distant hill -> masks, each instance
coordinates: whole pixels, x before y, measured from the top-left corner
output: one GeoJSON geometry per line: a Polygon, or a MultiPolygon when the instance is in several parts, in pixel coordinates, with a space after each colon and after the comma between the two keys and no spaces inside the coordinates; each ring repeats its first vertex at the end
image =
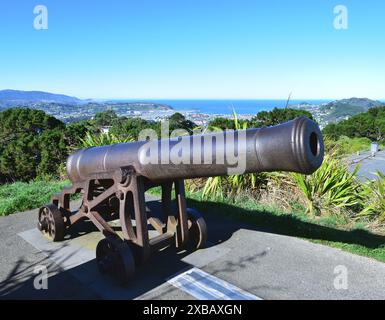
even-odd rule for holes
{"type": "Polygon", "coordinates": [[[152,120],[162,116],[169,116],[173,109],[172,107],[163,103],[141,102],[98,101],[91,99],[82,100],[75,97],[71,97],[66,95],[37,91],[1,90],[0,91],[0,112],[10,108],[20,107],[41,110],[65,122],[70,122],[91,119],[96,113],[108,110],[113,110],[118,116],[133,117],[141,117],[152,120]]]}
{"type": "Polygon", "coordinates": [[[383,102],[366,98],[354,98],[338,100],[318,105],[308,104],[301,104],[290,107],[306,110],[312,113],[314,117],[321,126],[322,127],[329,123],[335,123],[345,119],[347,119],[356,114],[368,111],[371,108],[385,106],[385,102],[383,102]]]}
{"type": "Polygon", "coordinates": [[[351,99],[346,99],[334,101],[327,104],[324,108],[326,110],[331,110],[333,115],[334,114],[338,116],[343,114],[344,115],[350,115],[350,112],[355,113],[365,112],[374,107],[379,107],[384,105],[384,103],[376,100],[371,100],[367,98],[349,98],[351,99]]]}
{"type": "Polygon", "coordinates": [[[36,91],[31,91],[9,90],[0,90],[0,106],[5,107],[10,107],[20,105],[27,106],[34,103],[38,103],[42,102],[47,103],[52,103],[75,104],[79,104],[83,102],[83,101],[75,97],[72,97],[61,94],[55,94],[46,92],[36,91]]]}

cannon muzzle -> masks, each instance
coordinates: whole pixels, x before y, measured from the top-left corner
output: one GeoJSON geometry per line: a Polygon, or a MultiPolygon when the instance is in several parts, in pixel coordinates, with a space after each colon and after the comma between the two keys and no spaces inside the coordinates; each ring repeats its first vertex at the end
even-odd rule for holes
{"type": "Polygon", "coordinates": [[[286,123],[271,127],[234,131],[217,132],[204,135],[198,135],[152,141],[142,141],[82,149],[70,156],[67,162],[67,169],[68,175],[72,182],[86,181],[92,175],[110,172],[127,167],[132,167],[136,173],[154,182],[170,181],[178,179],[184,179],[256,172],[285,171],[310,174],[319,168],[323,160],[324,148],[322,135],[318,126],[315,122],[305,117],[300,117],[286,123]]]}

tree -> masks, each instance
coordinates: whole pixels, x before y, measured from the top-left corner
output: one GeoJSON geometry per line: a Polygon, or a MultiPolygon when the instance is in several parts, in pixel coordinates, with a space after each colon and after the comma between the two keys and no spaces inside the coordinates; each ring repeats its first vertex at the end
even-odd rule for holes
{"type": "Polygon", "coordinates": [[[34,178],[39,175],[55,175],[60,164],[65,158],[67,153],[64,141],[64,135],[65,125],[59,120],[47,114],[40,110],[35,110],[24,108],[16,108],[0,112],[0,139],[2,142],[0,149],[0,177],[2,177],[2,182],[19,180],[26,181],[34,178]]]}
{"type": "Polygon", "coordinates": [[[0,158],[0,172],[5,177],[5,181],[19,181],[17,180],[27,181],[36,177],[37,173],[36,168],[40,160],[40,156],[38,146],[38,140],[32,134],[21,133],[11,139],[3,146],[0,158]]]}
{"type": "Polygon", "coordinates": [[[137,140],[140,132],[145,129],[154,129],[157,134],[159,138],[160,134],[160,123],[158,122],[147,121],[143,119],[139,118],[129,118],[121,117],[116,120],[110,130],[110,133],[120,138],[125,139],[131,137],[137,140]]]}
{"type": "Polygon", "coordinates": [[[91,122],[90,121],[86,121],[82,120],[84,121],[75,122],[68,124],[65,131],[66,141],[68,148],[72,149],[77,147],[81,144],[81,140],[85,137],[87,132],[91,132],[95,130],[95,129],[91,122]]]}
{"type": "Polygon", "coordinates": [[[333,139],[337,140],[341,136],[346,136],[351,138],[358,137],[364,137],[368,138],[373,141],[379,141],[384,140],[385,136],[385,107],[381,107],[379,108],[371,108],[366,112],[358,114],[346,120],[344,120],[336,124],[329,124],[323,129],[323,133],[333,139]]]}
{"type": "Polygon", "coordinates": [[[110,109],[107,110],[102,112],[95,113],[94,120],[96,126],[100,127],[107,126],[112,126],[114,122],[115,121],[119,118],[118,117],[114,110],[110,109]]]}
{"type": "Polygon", "coordinates": [[[256,116],[251,119],[251,126],[256,128],[261,127],[272,126],[280,124],[294,119],[301,116],[304,116],[314,120],[311,113],[307,111],[287,108],[283,109],[279,108],[275,108],[270,111],[263,111],[259,112],[256,116]]]}
{"type": "Polygon", "coordinates": [[[47,130],[42,133],[39,138],[40,161],[37,168],[37,176],[47,176],[56,175],[58,169],[60,164],[66,159],[68,155],[68,151],[66,143],[64,131],[59,129],[55,129],[51,130],[47,130]]]}
{"type": "Polygon", "coordinates": [[[234,121],[233,119],[223,118],[224,117],[219,117],[210,121],[208,126],[214,128],[221,128],[219,129],[224,130],[228,129],[231,130],[235,130],[235,126],[234,121]]]}
{"type": "Polygon", "coordinates": [[[196,126],[196,124],[191,121],[186,119],[182,114],[178,113],[174,113],[169,119],[170,131],[171,132],[177,129],[182,129],[186,130],[190,133],[192,133],[192,131],[196,126]]]}
{"type": "Polygon", "coordinates": [[[323,130],[323,134],[333,140],[336,140],[341,136],[339,128],[335,123],[330,123],[332,124],[328,124],[323,130]]]}

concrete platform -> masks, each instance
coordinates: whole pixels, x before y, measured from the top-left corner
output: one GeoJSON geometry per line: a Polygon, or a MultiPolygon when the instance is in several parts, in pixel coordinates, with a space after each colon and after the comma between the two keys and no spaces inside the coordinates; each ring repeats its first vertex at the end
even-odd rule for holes
{"type": "MultiPolygon", "coordinates": [[[[135,278],[127,288],[120,287],[110,277],[102,275],[98,272],[95,260],[95,247],[101,235],[87,222],[71,231],[68,239],[61,243],[53,243],[44,238],[36,229],[37,209],[0,218],[0,299],[191,299],[229,299],[233,298],[272,299],[385,299],[385,267],[383,263],[297,238],[272,233],[267,226],[255,227],[219,215],[224,205],[218,206],[217,215],[206,215],[209,232],[209,240],[207,248],[190,254],[169,249],[164,250],[155,255],[137,271],[135,278]],[[35,269],[40,266],[46,267],[49,273],[48,290],[36,290],[33,285],[36,276],[35,269]],[[342,289],[335,286],[336,278],[341,267],[347,270],[347,287],[342,289]]],[[[312,225],[313,228],[318,228],[323,238],[328,239],[328,227],[312,225]]],[[[385,237],[378,236],[376,246],[385,246],[385,237]]],[[[351,241],[359,244],[365,244],[359,236],[351,241]]],[[[340,231],[339,237],[343,237],[347,231],[340,231]]],[[[286,223],[285,217],[277,218],[286,223]]]]}

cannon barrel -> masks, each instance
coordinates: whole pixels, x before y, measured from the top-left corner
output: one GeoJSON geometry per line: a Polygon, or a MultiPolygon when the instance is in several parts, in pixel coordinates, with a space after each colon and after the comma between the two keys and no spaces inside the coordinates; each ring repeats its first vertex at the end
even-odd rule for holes
{"type": "Polygon", "coordinates": [[[230,131],[152,141],[142,141],[83,149],[79,150],[70,156],[67,161],[67,172],[70,179],[73,183],[87,180],[92,175],[108,172],[112,172],[120,168],[133,167],[137,173],[155,182],[203,177],[218,176],[242,173],[278,171],[286,171],[310,174],[317,170],[322,163],[324,150],[322,134],[317,124],[306,117],[300,117],[294,120],[276,126],[230,132],[230,131]]]}

